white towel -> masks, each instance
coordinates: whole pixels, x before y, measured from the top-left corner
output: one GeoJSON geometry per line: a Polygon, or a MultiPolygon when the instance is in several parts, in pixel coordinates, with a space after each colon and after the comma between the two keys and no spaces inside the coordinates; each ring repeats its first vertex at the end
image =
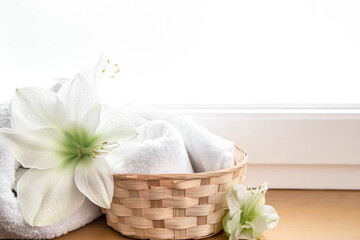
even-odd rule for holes
{"type": "MultiPolygon", "coordinates": [[[[114,150],[116,151],[122,160],[119,164],[112,165],[113,173],[128,173],[149,174],[182,173],[192,173],[194,172],[187,154],[181,134],[171,125],[163,121],[156,120],[154,121],[148,121],[137,128],[139,135],[136,143],[126,144],[114,150]]],[[[107,158],[111,163],[111,159],[107,158]]]]}
{"type": "MultiPolygon", "coordinates": [[[[19,165],[12,155],[0,145],[0,239],[9,239],[13,238],[20,239],[49,239],[68,233],[68,232],[79,228],[89,223],[100,216],[101,212],[99,208],[89,201],[87,199],[84,203],[78,210],[65,220],[49,227],[31,227],[24,221],[20,207],[14,192],[13,191],[16,180],[16,171],[18,168],[17,177],[20,177],[21,173],[26,170],[18,169],[19,165]]],[[[9,115],[10,116],[9,104],[0,104],[0,127],[10,127],[9,115]]]]}
{"type": "Polygon", "coordinates": [[[140,126],[145,123],[156,119],[164,120],[174,126],[181,134],[185,144],[186,149],[194,170],[196,172],[214,171],[234,166],[234,143],[215,135],[205,128],[193,121],[184,117],[180,117],[170,113],[152,108],[148,106],[130,105],[131,106],[124,105],[118,108],[118,110],[132,120],[136,126],[140,126]]]}
{"type": "Polygon", "coordinates": [[[182,135],[190,159],[195,172],[217,171],[218,170],[234,166],[234,143],[218,136],[212,133],[207,129],[193,121],[182,117],[175,117],[168,120],[168,122],[177,128],[182,135]]]}

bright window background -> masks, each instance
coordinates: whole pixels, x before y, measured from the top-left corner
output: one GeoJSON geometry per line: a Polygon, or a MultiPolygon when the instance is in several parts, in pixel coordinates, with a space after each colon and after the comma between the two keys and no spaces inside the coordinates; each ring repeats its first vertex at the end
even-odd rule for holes
{"type": "Polygon", "coordinates": [[[360,103],[360,19],[360,1],[283,0],[239,1],[168,1],[118,1],[34,1],[0,0],[0,102],[10,98],[15,88],[29,85],[50,86],[55,78],[74,77],[79,68],[96,61],[101,52],[105,52],[113,62],[118,62],[121,70],[119,77],[105,80],[104,87],[112,101],[171,104],[309,104],[360,103]]]}

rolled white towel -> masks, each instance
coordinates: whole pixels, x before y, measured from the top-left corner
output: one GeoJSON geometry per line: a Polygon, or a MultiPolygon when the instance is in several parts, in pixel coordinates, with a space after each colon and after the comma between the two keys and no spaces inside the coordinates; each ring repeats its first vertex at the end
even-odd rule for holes
{"type": "MultiPolygon", "coordinates": [[[[159,174],[172,173],[193,173],[194,171],[188,157],[181,134],[171,125],[163,121],[156,120],[154,121],[149,121],[137,128],[139,135],[136,143],[123,145],[116,149],[116,156],[120,156],[122,160],[120,164],[112,165],[113,173],[159,174]]],[[[107,158],[111,163],[111,158],[107,158]]]]}
{"type": "Polygon", "coordinates": [[[184,117],[177,116],[168,112],[155,109],[148,106],[131,105],[129,106],[122,106],[119,109],[122,113],[126,115],[138,126],[147,122],[158,119],[164,120],[174,126],[181,134],[185,144],[186,149],[194,170],[196,172],[214,171],[234,166],[234,143],[218,136],[210,132],[210,131],[193,121],[184,117]]]}
{"type": "Polygon", "coordinates": [[[214,171],[234,166],[234,143],[218,136],[212,133],[207,129],[193,121],[182,117],[175,117],[168,120],[169,123],[176,127],[177,130],[181,133],[191,162],[195,172],[199,172],[214,171]]]}

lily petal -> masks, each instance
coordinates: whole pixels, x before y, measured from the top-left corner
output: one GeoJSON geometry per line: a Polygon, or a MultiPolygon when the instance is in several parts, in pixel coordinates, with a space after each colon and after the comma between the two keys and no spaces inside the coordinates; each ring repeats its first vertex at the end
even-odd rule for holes
{"type": "Polygon", "coordinates": [[[113,195],[114,183],[111,170],[105,158],[100,157],[94,158],[86,156],[78,164],[75,170],[75,181],[78,188],[87,198],[97,205],[104,208],[110,208],[111,203],[113,195]]]}
{"type": "Polygon", "coordinates": [[[48,170],[44,170],[30,169],[21,177],[17,185],[18,198],[25,221],[31,226],[38,226],[40,227],[52,225],[63,220],[72,214],[81,206],[85,199],[85,197],[77,188],[74,181],[74,163],[65,167],[62,166],[48,170]]]}
{"type": "Polygon", "coordinates": [[[6,128],[0,128],[0,141],[14,156],[24,167],[29,168],[46,169],[58,166],[66,157],[63,146],[60,143],[63,138],[63,134],[55,128],[49,127],[32,130],[23,131],[6,128]]]}
{"type": "Polygon", "coordinates": [[[245,223],[239,231],[235,234],[235,239],[258,239],[261,235],[258,237],[254,237],[254,233],[252,228],[251,230],[251,225],[247,223],[245,223]]]}
{"type": "Polygon", "coordinates": [[[97,130],[97,134],[101,136],[100,141],[109,141],[107,142],[116,141],[120,142],[122,141],[127,142],[131,141],[135,141],[138,135],[135,127],[132,122],[126,119],[121,116],[116,112],[104,107],[102,109],[100,124],[97,130]]]}
{"type": "Polygon", "coordinates": [[[280,218],[273,207],[268,205],[256,205],[253,211],[254,211],[254,217],[250,222],[251,225],[254,232],[254,237],[256,238],[260,237],[263,232],[267,229],[276,227],[280,218]]]}
{"type": "Polygon", "coordinates": [[[102,53],[98,61],[95,66],[90,67],[83,70],[81,73],[84,76],[97,88],[102,76],[104,73],[104,71],[108,64],[108,61],[104,55],[102,53]]]}
{"type": "Polygon", "coordinates": [[[99,104],[95,104],[94,106],[89,109],[84,118],[82,125],[88,132],[88,133],[95,134],[97,128],[100,123],[100,119],[102,106],[99,104]]]}
{"type": "Polygon", "coordinates": [[[64,106],[56,94],[49,90],[40,88],[28,87],[27,88],[17,89],[17,90],[11,102],[11,122],[12,128],[19,129],[31,129],[52,126],[61,126],[68,121],[68,117],[65,111],[64,106]]]}
{"type": "Polygon", "coordinates": [[[97,100],[96,92],[95,87],[92,83],[83,76],[79,74],[73,80],[64,84],[59,90],[58,95],[61,100],[65,105],[66,109],[68,109],[71,120],[75,122],[82,122],[88,112],[89,109],[93,107],[97,100]]]}
{"type": "Polygon", "coordinates": [[[229,210],[231,215],[239,210],[246,202],[250,193],[246,189],[243,185],[234,185],[227,194],[226,197],[229,210]]]}
{"type": "Polygon", "coordinates": [[[226,236],[234,235],[236,231],[240,228],[241,228],[241,210],[239,210],[232,214],[234,216],[230,216],[230,214],[228,211],[227,213],[223,219],[222,221],[225,233],[228,235],[226,236]]]}

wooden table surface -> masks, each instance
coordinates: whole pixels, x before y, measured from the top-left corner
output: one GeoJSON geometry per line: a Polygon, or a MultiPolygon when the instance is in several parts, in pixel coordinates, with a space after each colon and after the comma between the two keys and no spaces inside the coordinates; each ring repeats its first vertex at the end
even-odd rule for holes
{"type": "MultiPolygon", "coordinates": [[[[267,203],[275,207],[280,217],[279,225],[274,229],[267,230],[264,235],[266,240],[318,240],[322,239],[327,240],[360,240],[360,191],[321,191],[299,190],[270,190],[267,194],[267,203]]],[[[123,236],[106,225],[104,216],[89,225],[58,238],[60,240],[70,240],[74,239],[81,240],[103,239],[114,240],[130,239],[123,236]]],[[[220,234],[207,239],[212,240],[219,240],[228,239],[222,231],[220,234]]]]}

